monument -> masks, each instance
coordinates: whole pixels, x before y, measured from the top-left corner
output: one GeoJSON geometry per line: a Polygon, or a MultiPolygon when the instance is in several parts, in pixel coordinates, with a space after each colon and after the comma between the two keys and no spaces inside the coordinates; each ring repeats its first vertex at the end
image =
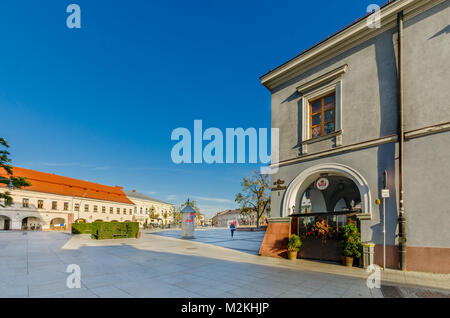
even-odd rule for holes
{"type": "Polygon", "coordinates": [[[182,238],[188,239],[194,237],[195,223],[196,211],[192,208],[188,198],[187,205],[181,210],[182,218],[182,238]]]}

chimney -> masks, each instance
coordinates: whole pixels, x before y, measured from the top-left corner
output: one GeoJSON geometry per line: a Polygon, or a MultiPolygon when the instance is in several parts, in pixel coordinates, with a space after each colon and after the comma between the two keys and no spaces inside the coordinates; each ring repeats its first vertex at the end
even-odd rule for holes
{"type": "Polygon", "coordinates": [[[135,193],[136,193],[136,190],[133,189],[132,192],[135,193]]]}

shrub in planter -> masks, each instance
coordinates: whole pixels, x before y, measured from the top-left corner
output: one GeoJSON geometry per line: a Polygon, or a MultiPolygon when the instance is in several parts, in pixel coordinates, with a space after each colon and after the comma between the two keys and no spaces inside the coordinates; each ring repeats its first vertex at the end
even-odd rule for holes
{"type": "Polygon", "coordinates": [[[290,238],[287,246],[288,248],[288,257],[290,260],[297,259],[297,255],[299,250],[302,245],[302,242],[299,236],[294,234],[292,234],[290,238]]]}
{"type": "Polygon", "coordinates": [[[342,227],[343,247],[344,247],[343,254],[343,261],[346,266],[353,266],[353,259],[361,257],[361,246],[360,234],[358,229],[354,223],[350,223],[342,227]]]}

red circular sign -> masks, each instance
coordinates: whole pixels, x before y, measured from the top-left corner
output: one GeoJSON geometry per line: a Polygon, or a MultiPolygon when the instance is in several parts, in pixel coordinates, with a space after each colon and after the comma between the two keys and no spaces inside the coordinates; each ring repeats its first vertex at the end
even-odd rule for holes
{"type": "Polygon", "coordinates": [[[328,188],[329,184],[329,180],[327,178],[321,177],[323,178],[319,178],[316,182],[316,188],[320,190],[324,190],[328,188]]]}

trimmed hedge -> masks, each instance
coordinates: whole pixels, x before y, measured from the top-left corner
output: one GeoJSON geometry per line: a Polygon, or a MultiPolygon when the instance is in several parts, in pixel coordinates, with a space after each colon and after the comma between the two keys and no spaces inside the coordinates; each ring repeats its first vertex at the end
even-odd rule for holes
{"type": "Polygon", "coordinates": [[[139,231],[139,222],[95,222],[91,223],[78,223],[72,224],[72,234],[91,234],[91,238],[96,239],[102,239],[129,238],[136,238],[139,231]]]}
{"type": "Polygon", "coordinates": [[[91,224],[93,223],[73,223],[72,226],[72,233],[75,234],[90,234],[92,233],[92,229],[91,224]]]}

